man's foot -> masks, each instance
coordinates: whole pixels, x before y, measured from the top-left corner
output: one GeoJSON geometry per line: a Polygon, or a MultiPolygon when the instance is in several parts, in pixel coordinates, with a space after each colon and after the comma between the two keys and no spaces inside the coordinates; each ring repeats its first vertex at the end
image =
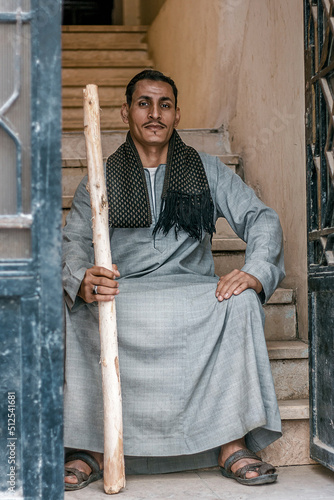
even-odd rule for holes
{"type": "MultiPolygon", "coordinates": [[[[227,444],[222,446],[218,460],[219,466],[224,467],[226,460],[234,453],[239,450],[243,449],[247,449],[244,438],[242,438],[231,442],[227,444]]],[[[238,461],[231,467],[231,471],[234,473],[240,468],[245,466],[249,464],[258,462],[258,460],[254,459],[245,458],[238,461]]],[[[257,477],[259,475],[255,472],[251,472],[247,472],[246,477],[247,478],[257,477]]]]}
{"type": "Polygon", "coordinates": [[[261,458],[256,458],[256,455],[248,450],[245,444],[244,438],[234,441],[222,446],[218,460],[223,475],[235,479],[243,484],[263,484],[276,481],[277,477],[275,473],[275,469],[272,465],[261,462],[261,458]]]}
{"type": "Polygon", "coordinates": [[[67,455],[65,466],[65,489],[68,490],[80,489],[101,478],[103,474],[103,454],[101,453],[86,451],[77,451],[79,452],[74,452],[67,455]]]}

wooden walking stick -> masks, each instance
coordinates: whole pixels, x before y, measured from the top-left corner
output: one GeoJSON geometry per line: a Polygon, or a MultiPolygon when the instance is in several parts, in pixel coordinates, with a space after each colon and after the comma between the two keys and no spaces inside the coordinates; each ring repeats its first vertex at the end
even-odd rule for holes
{"type": "MultiPolygon", "coordinates": [[[[101,346],[101,358],[104,411],[104,489],[107,494],[118,493],[125,485],[123,443],[122,404],[119,369],[117,336],[116,313],[115,300],[108,302],[99,302],[99,326],[101,346]]],[[[108,206],[102,154],[100,128],[100,115],[97,85],[87,85],[84,91],[84,129],[86,144],[89,188],[92,212],[93,240],[96,265],[112,270],[108,220],[108,206]]]]}

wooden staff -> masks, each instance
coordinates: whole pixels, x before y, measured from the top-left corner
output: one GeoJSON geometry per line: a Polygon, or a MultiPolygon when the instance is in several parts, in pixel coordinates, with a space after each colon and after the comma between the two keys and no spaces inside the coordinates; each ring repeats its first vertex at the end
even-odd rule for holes
{"type": "MultiPolygon", "coordinates": [[[[107,302],[99,302],[99,325],[101,349],[102,383],[104,407],[104,489],[107,494],[118,493],[125,485],[125,478],[123,444],[122,404],[119,369],[117,336],[116,313],[115,300],[107,302]]],[[[97,85],[87,85],[84,91],[84,128],[86,147],[89,187],[92,212],[93,240],[96,265],[112,270],[108,220],[108,205],[101,144],[100,125],[100,116],[98,90],[97,85]]]]}

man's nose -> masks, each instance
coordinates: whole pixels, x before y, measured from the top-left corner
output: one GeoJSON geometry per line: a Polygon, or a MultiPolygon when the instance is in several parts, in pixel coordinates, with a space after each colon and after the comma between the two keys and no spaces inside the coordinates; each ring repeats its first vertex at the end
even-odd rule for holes
{"type": "Polygon", "coordinates": [[[161,117],[161,112],[159,104],[152,103],[149,110],[149,117],[153,119],[157,119],[161,117]]]}

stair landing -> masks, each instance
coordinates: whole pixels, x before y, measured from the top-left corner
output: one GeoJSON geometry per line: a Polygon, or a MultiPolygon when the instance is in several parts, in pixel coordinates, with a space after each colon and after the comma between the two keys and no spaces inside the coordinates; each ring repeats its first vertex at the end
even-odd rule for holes
{"type": "MultiPolygon", "coordinates": [[[[127,485],[125,489],[121,491],[120,496],[121,500],[158,499],[193,500],[197,499],[206,500],[313,500],[332,500],[334,488],[334,473],[318,464],[298,467],[279,467],[278,472],[278,481],[274,484],[252,487],[241,485],[235,481],[222,476],[218,468],[160,475],[126,476],[127,485]]],[[[65,500],[105,500],[106,496],[103,490],[103,479],[79,491],[65,493],[65,500]]]]}

